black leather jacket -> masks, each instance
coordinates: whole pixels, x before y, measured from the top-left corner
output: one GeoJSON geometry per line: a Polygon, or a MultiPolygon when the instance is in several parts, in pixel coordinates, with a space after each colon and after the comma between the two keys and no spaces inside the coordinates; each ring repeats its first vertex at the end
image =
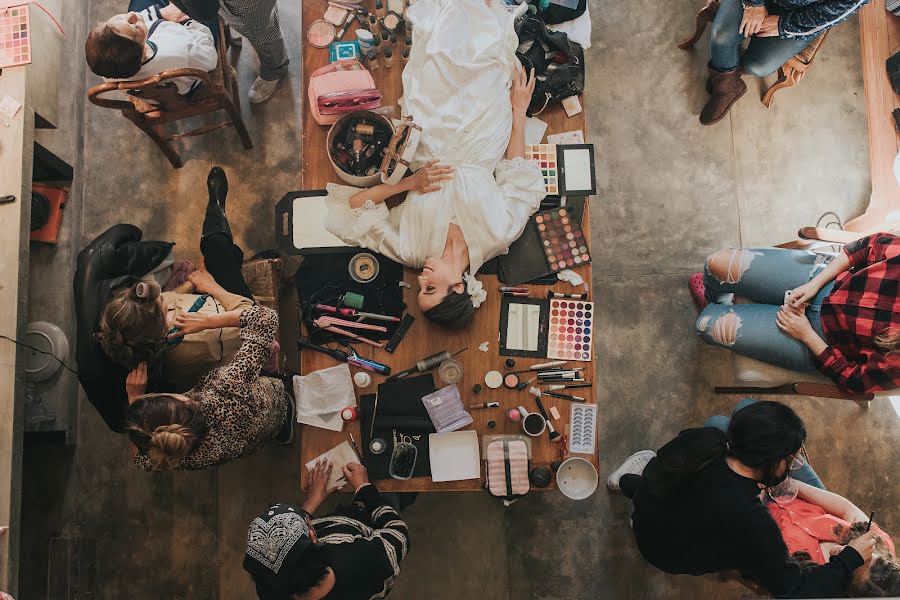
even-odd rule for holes
{"type": "Polygon", "coordinates": [[[76,358],[80,382],[87,397],[113,431],[124,432],[123,418],[128,405],[125,389],[126,369],[112,362],[94,338],[98,328],[100,313],[111,297],[113,290],[134,278],[143,276],[159,265],[169,254],[175,243],[155,241],[141,241],[142,231],[133,225],[117,224],[104,232],[79,253],[73,285],[76,316],[76,358]]]}

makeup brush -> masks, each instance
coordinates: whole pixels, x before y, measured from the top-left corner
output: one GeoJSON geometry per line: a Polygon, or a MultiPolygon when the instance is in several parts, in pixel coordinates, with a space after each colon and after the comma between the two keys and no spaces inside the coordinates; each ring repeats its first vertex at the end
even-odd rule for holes
{"type": "Polygon", "coordinates": [[[874,509],[870,514],[869,520],[867,525],[866,532],[870,532],[869,531],[871,527],[875,512],[874,509]]]}
{"type": "Polygon", "coordinates": [[[549,438],[551,442],[558,441],[562,436],[555,430],[551,421],[541,401],[539,396],[536,396],[535,399],[540,413],[544,419],[548,428],[549,438]]]}

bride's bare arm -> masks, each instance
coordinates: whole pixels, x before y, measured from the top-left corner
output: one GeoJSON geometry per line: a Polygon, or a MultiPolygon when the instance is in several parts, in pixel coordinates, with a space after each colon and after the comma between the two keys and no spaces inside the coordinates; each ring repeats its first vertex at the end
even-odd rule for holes
{"type": "Polygon", "coordinates": [[[510,95],[513,117],[511,135],[505,155],[505,159],[509,160],[525,156],[525,147],[524,132],[527,109],[531,101],[535,86],[534,69],[527,76],[522,66],[518,64],[514,72],[510,95]]]}
{"type": "Polygon", "coordinates": [[[412,175],[404,178],[397,184],[381,184],[374,187],[362,190],[351,196],[349,202],[350,208],[359,208],[369,201],[378,204],[395,195],[410,191],[416,191],[422,193],[440,190],[440,182],[450,180],[455,172],[453,167],[439,164],[438,161],[430,161],[412,175]]]}

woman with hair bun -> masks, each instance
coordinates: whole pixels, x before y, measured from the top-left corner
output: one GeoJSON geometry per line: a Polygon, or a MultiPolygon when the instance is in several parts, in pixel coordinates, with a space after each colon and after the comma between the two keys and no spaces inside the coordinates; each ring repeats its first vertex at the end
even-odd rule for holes
{"type": "Polygon", "coordinates": [[[147,471],[192,470],[211,468],[250,454],[272,439],[289,445],[293,438],[293,403],[280,379],[259,375],[268,358],[278,323],[277,314],[271,309],[257,305],[238,313],[229,314],[224,325],[240,328],[241,346],[230,363],[212,370],[200,379],[197,385],[183,394],[144,394],[147,381],[147,365],[142,363],[130,373],[126,384],[129,400],[126,421],[135,466],[147,471]]]}

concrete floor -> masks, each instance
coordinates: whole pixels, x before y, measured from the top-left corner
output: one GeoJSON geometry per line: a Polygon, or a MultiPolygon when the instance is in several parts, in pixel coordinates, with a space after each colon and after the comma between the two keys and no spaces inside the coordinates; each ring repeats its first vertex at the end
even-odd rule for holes
{"type": "MultiPolygon", "coordinates": [[[[656,447],[711,414],[729,412],[738,397],[714,397],[711,386],[731,380],[728,354],[702,345],[692,332],[695,312],[686,287],[687,275],[697,270],[708,253],[728,245],[779,244],[829,210],[846,220],[864,210],[869,190],[867,144],[856,18],[832,32],[806,79],[796,88],[780,92],[771,111],[756,101],[757,81],[724,122],[706,129],[695,121],[704,100],[705,38],[696,52],[681,52],[674,44],[692,30],[695,1],[634,0],[626,4],[593,0],[594,46],[587,51],[589,138],[598,147],[600,192],[593,200],[594,288],[602,330],[597,355],[601,477],[637,448],[656,447]]],[[[111,436],[90,405],[82,400],[75,448],[29,447],[25,454],[21,599],[60,598],[47,590],[50,538],[96,541],[99,562],[91,598],[246,599],[254,596],[241,566],[247,522],[268,502],[299,500],[297,447],[271,447],[209,473],[144,474],[129,467],[125,439],[111,436]]],[[[423,495],[407,513],[413,544],[392,597],[397,599],[564,600],[603,598],[739,598],[747,595],[743,588],[710,578],[673,577],[657,572],[640,559],[628,527],[629,503],[601,488],[590,500],[575,503],[557,494],[533,493],[507,510],[485,494],[423,495]]],[[[83,208],[80,239],[83,244],[115,222],[131,222],[143,227],[146,238],[175,240],[182,255],[198,259],[197,232],[205,202],[204,181],[210,165],[223,165],[230,178],[229,215],[238,241],[250,253],[272,247],[272,207],[285,191],[299,189],[301,2],[280,2],[292,73],[268,104],[242,107],[256,147],[243,153],[232,129],[188,141],[185,167],[175,172],[148,139],[119,115],[88,105],[84,113],[83,208]]],[[[900,460],[900,420],[886,401],[875,401],[867,412],[850,403],[797,397],[785,400],[808,422],[810,457],[826,484],[869,510],[875,508],[887,531],[900,531],[896,466],[900,460]]],[[[256,58],[247,43],[236,59],[243,91],[255,77],[256,58]]],[[[90,22],[121,10],[121,2],[91,0],[90,22]]]]}

